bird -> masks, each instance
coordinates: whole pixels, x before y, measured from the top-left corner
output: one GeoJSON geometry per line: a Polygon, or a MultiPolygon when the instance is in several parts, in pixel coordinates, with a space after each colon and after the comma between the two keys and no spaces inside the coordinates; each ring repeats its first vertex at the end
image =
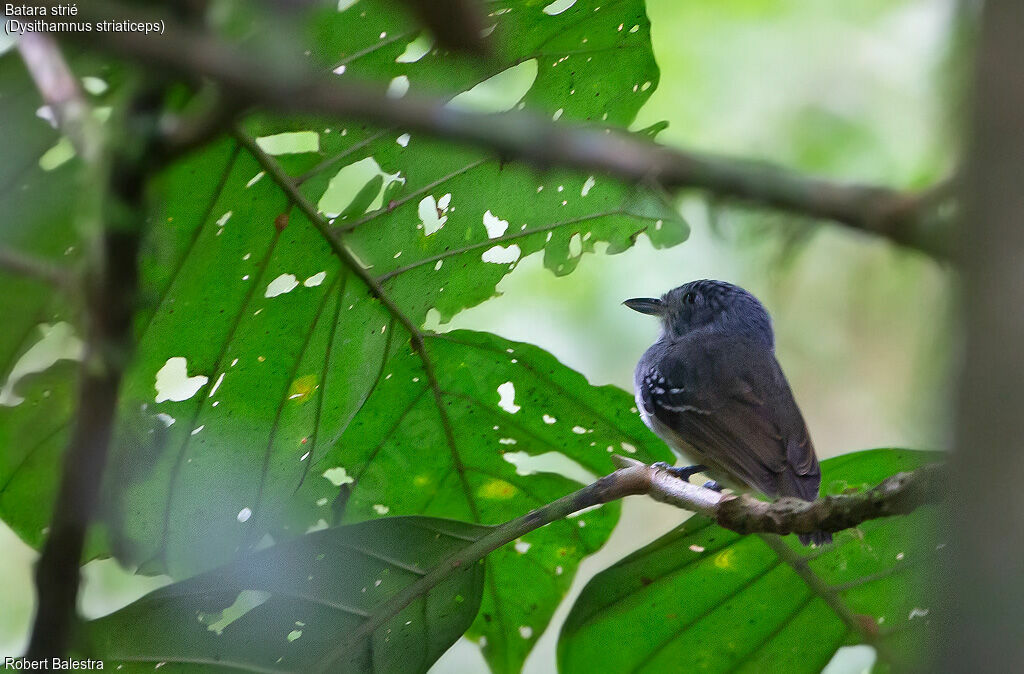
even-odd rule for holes
{"type": "MultiPolygon", "coordinates": [[[[774,352],[775,341],[771,317],[761,302],[747,290],[727,282],[702,278],[674,288],[659,298],[633,298],[622,303],[630,309],[660,318],[661,335],[638,361],[634,378],[637,408],[644,423],[680,456],[698,459],[699,465],[671,469],[683,480],[700,471],[716,479],[705,486],[719,489],[718,480],[729,486],[750,487],[770,497],[789,496],[812,502],[818,495],[822,475],[809,431],[774,352]]],[[[831,541],[831,534],[819,531],[799,536],[802,543],[820,545],[831,541]]]]}

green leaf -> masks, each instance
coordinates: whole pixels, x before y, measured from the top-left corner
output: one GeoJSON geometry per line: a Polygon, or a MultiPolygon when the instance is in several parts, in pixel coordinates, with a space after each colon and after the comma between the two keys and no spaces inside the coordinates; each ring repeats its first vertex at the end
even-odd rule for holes
{"type": "MultiPolygon", "coordinates": [[[[53,467],[58,464],[69,430],[75,384],[73,361],[81,356],[80,332],[69,323],[67,304],[45,282],[17,275],[0,267],[3,328],[0,332],[0,516],[28,543],[39,546],[49,519],[50,503],[59,474],[53,467]]],[[[62,137],[37,112],[43,104],[15,51],[0,57],[0,126],[5,132],[4,155],[0,165],[0,212],[4,213],[0,234],[0,248],[34,256],[59,268],[72,268],[78,260],[77,236],[72,225],[79,190],[81,164],[73,159],[56,164],[62,137]]]]}
{"type": "MultiPolygon", "coordinates": [[[[819,672],[841,646],[867,642],[876,647],[880,661],[905,667],[915,662],[920,636],[930,621],[926,578],[937,553],[935,510],[929,506],[907,516],[873,520],[836,535],[834,544],[817,549],[804,548],[791,536],[779,540],[790,557],[806,560],[806,579],[758,536],[742,536],[718,527],[705,517],[694,516],[676,530],[597,575],[585,588],[563,627],[558,646],[559,671],[648,671],[757,672],[762,671],[819,672]]],[[[872,449],[822,461],[824,491],[833,494],[868,488],[896,472],[910,470],[940,458],[938,453],[872,449]]]]}
{"type": "Polygon", "coordinates": [[[228,565],[150,593],[121,610],[85,625],[80,652],[121,669],[150,671],[165,664],[269,672],[304,672],[337,654],[331,671],[358,672],[424,672],[466,629],[477,613],[484,584],[484,566],[479,562],[453,572],[376,629],[354,642],[352,635],[394,595],[422,577],[432,567],[487,532],[487,528],[454,521],[411,517],[393,518],[318,531],[248,555],[228,565]],[[338,654],[339,645],[351,647],[338,654]]]}
{"type": "MultiPolygon", "coordinates": [[[[499,162],[488,152],[358,122],[256,115],[244,121],[238,136],[219,138],[162,171],[149,186],[153,204],[141,267],[141,305],[136,318],[137,351],[123,382],[117,430],[104,487],[103,526],[91,540],[89,555],[113,553],[147,573],[166,572],[180,579],[227,563],[271,537],[279,541],[328,524],[399,514],[427,514],[487,523],[502,522],[575,489],[579,481],[613,469],[607,455],[628,446],[644,461],[669,457],[629,410],[633,402],[623,391],[596,388],[540,350],[484,335],[427,336],[423,353],[413,353],[408,326],[422,326],[431,310],[442,320],[494,296],[497,283],[525,256],[543,251],[545,265],[557,274],[569,274],[587,252],[620,253],[644,233],[659,247],[683,241],[688,229],[659,193],[606,178],[499,162]],[[383,290],[379,294],[344,265],[288,192],[294,186],[309,201],[383,290]],[[498,388],[508,382],[515,386],[517,414],[501,409],[498,388]],[[555,464],[531,469],[504,459],[544,455],[555,464]]],[[[310,45],[274,38],[272,48],[382,87],[456,98],[455,105],[526,108],[564,120],[627,126],[656,87],[658,75],[642,0],[617,0],[597,8],[580,4],[554,17],[543,14],[543,4],[523,1],[490,3],[495,57],[473,60],[429,50],[414,61],[406,48],[422,36],[392,3],[362,0],[343,12],[318,9],[309,25],[310,45]]],[[[487,637],[486,655],[498,671],[517,670],[564,594],[580,559],[606,541],[618,509],[608,506],[532,534],[487,562],[491,578],[473,634],[487,637]]],[[[53,486],[24,473],[13,476],[10,488],[51,504],[53,486]]],[[[23,505],[4,512],[18,531],[41,530],[49,505],[28,513],[23,505]]],[[[61,443],[55,442],[47,466],[55,465],[61,443]]],[[[25,426],[10,443],[25,447],[25,426]]]]}

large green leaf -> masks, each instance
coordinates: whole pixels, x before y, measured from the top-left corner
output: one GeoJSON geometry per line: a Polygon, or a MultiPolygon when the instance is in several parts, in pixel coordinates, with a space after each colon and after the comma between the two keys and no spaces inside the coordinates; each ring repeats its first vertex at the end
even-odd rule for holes
{"type": "MultiPolygon", "coordinates": [[[[42,280],[19,276],[0,267],[0,316],[4,323],[0,333],[0,515],[25,541],[38,546],[49,519],[49,503],[40,504],[53,495],[58,475],[55,470],[66,439],[71,413],[75,371],[72,361],[80,357],[81,343],[70,320],[67,302],[42,280]]],[[[73,222],[80,185],[80,165],[71,158],[70,144],[46,120],[53,113],[44,107],[16,52],[0,56],[0,131],[3,135],[3,155],[0,170],[0,248],[35,257],[59,268],[70,269],[80,257],[73,222]]]]}
{"type": "Polygon", "coordinates": [[[86,624],[80,649],[83,655],[104,660],[107,666],[130,671],[158,668],[279,672],[303,672],[336,655],[331,671],[358,672],[424,672],[465,631],[477,613],[484,584],[484,564],[477,563],[458,570],[413,599],[409,605],[358,640],[351,634],[377,615],[388,600],[453,553],[485,534],[488,528],[454,521],[410,517],[390,518],[315,532],[249,555],[223,567],[155,591],[115,613],[86,624]]]}
{"type": "MultiPolygon", "coordinates": [[[[841,646],[860,643],[875,645],[880,662],[905,666],[914,662],[923,628],[930,622],[926,579],[937,549],[935,510],[924,508],[908,516],[875,520],[836,535],[834,543],[819,549],[802,548],[793,536],[776,540],[787,553],[779,555],[758,536],[742,536],[718,527],[705,517],[695,516],[674,531],[599,574],[586,586],[563,627],[558,648],[560,672],[594,671],[819,672],[841,646]]],[[[896,472],[910,470],[938,458],[934,453],[899,450],[872,450],[839,456],[822,463],[824,490],[836,494],[870,487],[896,472]]]]}
{"type": "MultiPolygon", "coordinates": [[[[432,309],[442,319],[494,296],[496,283],[525,256],[542,250],[546,266],[559,275],[571,272],[586,251],[624,251],[643,232],[659,247],[685,239],[687,228],[657,193],[604,178],[500,162],[483,152],[389,129],[315,118],[270,118],[262,115],[247,119],[237,135],[218,139],[162,171],[150,187],[154,203],[141,267],[142,303],[137,318],[138,348],[123,385],[117,434],[104,491],[104,527],[91,543],[92,555],[111,551],[146,572],[166,572],[180,578],[211,569],[261,545],[334,523],[398,514],[429,514],[486,523],[503,521],[578,487],[554,469],[532,471],[502,459],[554,453],[582,476],[610,471],[609,450],[631,449],[644,461],[668,457],[631,412],[628,394],[596,388],[537,349],[482,335],[427,336],[423,353],[412,353],[407,325],[422,325],[432,309]],[[337,257],[316,227],[328,221],[393,304],[391,311],[337,257]],[[316,217],[294,206],[293,188],[320,210],[316,217]],[[515,387],[514,403],[498,406],[508,386],[515,387]]],[[[542,4],[522,1],[489,3],[495,52],[488,60],[414,49],[424,39],[393,3],[361,0],[344,11],[317,10],[310,26],[308,52],[273,33],[270,47],[334,70],[341,77],[389,82],[395,96],[405,88],[459,97],[452,105],[525,106],[562,119],[627,126],[658,82],[642,0],[618,0],[596,8],[582,3],[552,17],[542,4]]],[[[485,652],[496,670],[517,670],[566,590],[581,557],[604,543],[618,512],[613,505],[539,531],[487,561],[490,580],[474,634],[487,637],[485,652]]],[[[20,499],[3,517],[35,544],[53,498],[51,477],[23,470],[9,479],[11,493],[33,494],[31,513],[20,499]]],[[[69,385],[36,412],[44,415],[71,409],[69,385]]],[[[54,466],[61,443],[55,439],[47,466],[54,466]]],[[[9,444],[27,447],[24,427],[9,444]]]]}

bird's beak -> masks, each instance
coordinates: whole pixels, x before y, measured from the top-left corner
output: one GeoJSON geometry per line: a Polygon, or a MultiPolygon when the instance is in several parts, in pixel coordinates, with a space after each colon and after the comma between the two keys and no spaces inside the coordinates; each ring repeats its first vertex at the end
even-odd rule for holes
{"type": "Polygon", "coordinates": [[[633,310],[644,314],[660,316],[663,312],[664,304],[659,298],[633,298],[623,302],[624,305],[633,310]]]}

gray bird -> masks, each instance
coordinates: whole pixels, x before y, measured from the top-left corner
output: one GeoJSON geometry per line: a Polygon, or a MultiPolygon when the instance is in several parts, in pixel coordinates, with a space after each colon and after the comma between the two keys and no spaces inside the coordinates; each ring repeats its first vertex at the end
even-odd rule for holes
{"type": "MultiPolygon", "coordinates": [[[[753,488],[769,496],[790,496],[810,501],[817,498],[821,478],[820,467],[806,426],[786,379],[774,355],[774,337],[770,317],[761,302],[743,288],[721,281],[697,280],[671,290],[661,298],[636,298],[623,303],[631,309],[661,318],[661,336],[641,357],[635,372],[636,402],[643,421],[677,453],[697,459],[701,465],[672,470],[684,479],[705,469],[717,480],[753,488]]],[[[799,537],[804,544],[830,542],[832,536],[822,531],[799,537]]]]}

